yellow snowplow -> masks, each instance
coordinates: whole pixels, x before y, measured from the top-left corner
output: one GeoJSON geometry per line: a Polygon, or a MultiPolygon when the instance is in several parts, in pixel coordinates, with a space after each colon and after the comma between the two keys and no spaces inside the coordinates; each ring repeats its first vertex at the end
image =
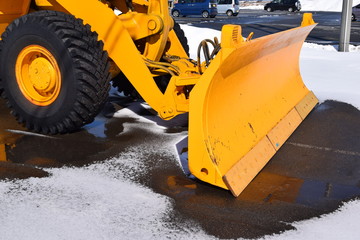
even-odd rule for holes
{"type": "Polygon", "coordinates": [[[52,134],[72,132],[93,121],[107,99],[110,81],[126,93],[130,92],[126,84],[133,86],[145,101],[165,120],[189,111],[189,168],[192,174],[203,181],[227,189],[237,196],[266,164],[317,103],[317,99],[305,86],[299,73],[299,53],[304,40],[315,25],[310,14],[305,15],[301,27],[256,39],[251,39],[251,35],[245,39],[241,36],[241,27],[237,25],[224,25],[221,34],[221,41],[206,39],[199,44],[197,60],[189,59],[187,41],[184,33],[169,15],[168,2],[164,0],[14,0],[0,2],[0,91],[17,120],[30,130],[46,134],[52,134]]]}

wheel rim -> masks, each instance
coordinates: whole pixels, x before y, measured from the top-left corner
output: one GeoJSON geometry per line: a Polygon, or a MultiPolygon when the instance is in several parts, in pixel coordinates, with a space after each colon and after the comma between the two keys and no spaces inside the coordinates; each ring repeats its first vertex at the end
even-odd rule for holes
{"type": "Polygon", "coordinates": [[[178,11],[174,11],[173,14],[174,17],[179,17],[179,15],[180,15],[178,11]]]}
{"type": "Polygon", "coordinates": [[[39,106],[47,106],[53,103],[57,98],[60,92],[61,86],[61,75],[59,67],[55,58],[47,49],[39,45],[30,45],[23,49],[18,56],[15,67],[17,83],[24,97],[32,103],[39,106]]]}
{"type": "Polygon", "coordinates": [[[232,11],[228,11],[227,14],[228,16],[232,16],[233,15],[232,11]]]}
{"type": "Polygon", "coordinates": [[[204,11],[202,15],[204,18],[208,18],[209,14],[207,11],[204,11]]]}

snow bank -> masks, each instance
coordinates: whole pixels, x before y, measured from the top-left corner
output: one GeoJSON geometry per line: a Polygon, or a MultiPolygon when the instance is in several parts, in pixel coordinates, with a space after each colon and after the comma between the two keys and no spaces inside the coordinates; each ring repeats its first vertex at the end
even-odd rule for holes
{"type": "Polygon", "coordinates": [[[279,235],[268,236],[263,238],[263,240],[284,240],[288,239],[295,240],[317,240],[321,239],[334,240],[344,239],[349,240],[358,240],[360,235],[359,221],[360,205],[360,200],[349,202],[333,213],[321,216],[321,217],[303,221],[292,223],[296,230],[287,231],[279,235]]]}
{"type": "Polygon", "coordinates": [[[349,103],[360,109],[360,66],[360,48],[352,46],[351,50],[355,52],[344,53],[336,51],[335,47],[331,46],[325,46],[307,43],[305,43],[302,49],[300,59],[300,68],[303,79],[308,88],[314,91],[315,95],[319,98],[320,101],[324,101],[328,99],[341,101],[349,103]]]}
{"type": "MultiPolygon", "coordinates": [[[[302,11],[331,11],[340,12],[342,11],[342,7],[343,1],[341,0],[300,0],[302,7],[302,11]]],[[[360,0],[353,0],[353,6],[354,6],[360,3],[360,0]]]]}
{"type": "MultiPolygon", "coordinates": [[[[300,0],[302,7],[301,11],[329,11],[340,12],[342,11],[342,7],[343,1],[341,0],[300,0]]],[[[263,7],[268,1],[264,1],[260,3],[257,1],[252,2],[254,3],[249,3],[247,2],[245,6],[241,6],[241,9],[263,9],[263,7]]],[[[353,6],[360,4],[360,0],[353,0],[353,6]]]]}

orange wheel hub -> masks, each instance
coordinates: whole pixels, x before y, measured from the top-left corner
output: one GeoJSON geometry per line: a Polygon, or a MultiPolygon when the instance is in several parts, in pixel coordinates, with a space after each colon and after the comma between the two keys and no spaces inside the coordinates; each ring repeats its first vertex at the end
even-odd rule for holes
{"type": "Polygon", "coordinates": [[[30,45],[23,49],[20,53],[17,59],[15,68],[17,83],[24,97],[34,104],[40,106],[47,106],[53,103],[59,95],[61,87],[61,73],[55,57],[45,48],[39,45],[30,45]]]}

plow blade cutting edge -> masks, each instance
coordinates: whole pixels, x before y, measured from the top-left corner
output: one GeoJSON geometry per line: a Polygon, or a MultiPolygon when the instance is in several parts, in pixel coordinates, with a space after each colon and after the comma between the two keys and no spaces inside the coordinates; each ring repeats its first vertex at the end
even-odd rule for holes
{"type": "Polygon", "coordinates": [[[189,145],[189,168],[192,174],[201,180],[220,187],[231,190],[234,196],[238,196],[267,163],[318,102],[313,93],[307,89],[302,80],[299,68],[299,56],[302,45],[310,31],[316,26],[310,16],[305,16],[301,27],[296,28],[275,34],[248,41],[242,39],[240,26],[228,25],[222,29],[221,49],[192,91],[190,96],[189,145]]]}

